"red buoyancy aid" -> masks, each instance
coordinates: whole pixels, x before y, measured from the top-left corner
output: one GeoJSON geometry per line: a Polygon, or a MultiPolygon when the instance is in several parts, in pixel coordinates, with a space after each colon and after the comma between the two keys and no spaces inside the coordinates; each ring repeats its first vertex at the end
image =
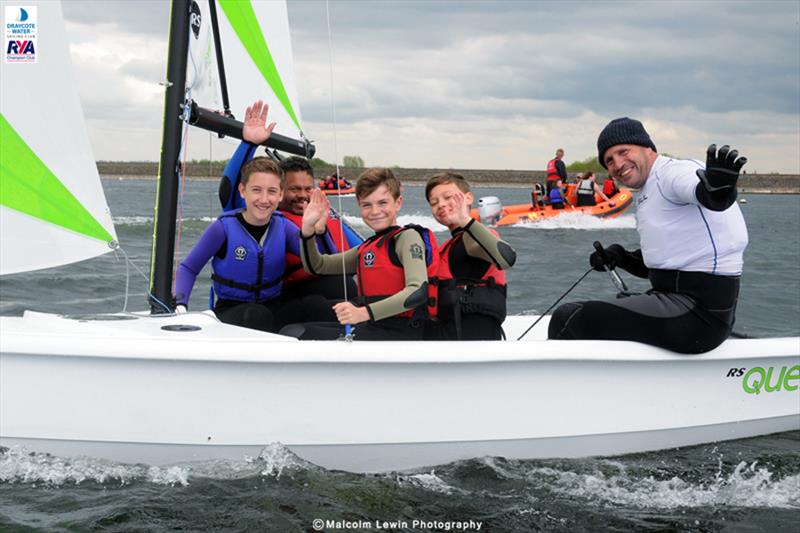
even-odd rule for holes
{"type": "MultiPolygon", "coordinates": [[[[301,257],[287,251],[285,260],[286,266],[283,282],[286,285],[319,277],[320,276],[309,273],[303,269],[301,257]]],[[[346,238],[342,240],[342,231],[341,224],[338,217],[329,216],[327,223],[327,228],[329,233],[327,241],[331,242],[333,246],[325,253],[335,253],[347,250],[350,246],[346,238]]],[[[302,215],[286,212],[282,212],[285,218],[295,225],[300,230],[302,226],[302,215]]]]}
{"type": "MultiPolygon", "coordinates": [[[[438,274],[438,278],[440,282],[446,281],[454,278],[450,265],[449,252],[453,245],[461,239],[463,239],[463,233],[460,233],[446,242],[440,247],[440,258],[438,274]]],[[[489,267],[480,280],[456,280],[459,285],[469,284],[477,284],[481,281],[489,284],[491,278],[494,284],[501,285],[506,285],[506,272],[500,269],[492,262],[489,267]]],[[[493,229],[489,228],[492,233],[497,236],[497,232],[493,229]]]]}
{"type": "Polygon", "coordinates": [[[552,181],[559,179],[560,177],[556,166],[557,158],[555,158],[548,161],[546,170],[547,180],[552,181]]]}
{"type": "MultiPolygon", "coordinates": [[[[455,279],[450,264],[450,255],[452,248],[463,240],[463,232],[456,235],[442,245],[440,249],[440,259],[438,275],[439,287],[439,315],[442,320],[455,320],[460,329],[460,315],[474,313],[487,315],[496,318],[501,324],[506,316],[506,272],[500,269],[492,262],[487,263],[488,267],[480,279],[455,279]]],[[[493,234],[497,235],[497,231],[491,230],[493,234]]]]}
{"type": "Polygon", "coordinates": [[[422,237],[427,268],[427,306],[409,310],[395,316],[425,319],[435,317],[438,311],[437,291],[438,283],[437,275],[439,268],[439,252],[434,235],[429,229],[413,224],[402,227],[397,227],[368,239],[359,246],[357,273],[359,295],[364,304],[382,300],[405,289],[405,274],[395,250],[395,238],[399,233],[411,229],[417,231],[422,237]]]}
{"type": "Polygon", "coordinates": [[[617,193],[617,189],[613,179],[608,178],[604,181],[603,188],[603,193],[610,198],[612,196],[617,193]]]}

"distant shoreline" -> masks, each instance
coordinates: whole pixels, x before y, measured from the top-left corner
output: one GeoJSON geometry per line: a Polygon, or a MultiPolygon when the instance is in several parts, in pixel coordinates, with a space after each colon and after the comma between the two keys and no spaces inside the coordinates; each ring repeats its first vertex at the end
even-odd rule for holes
{"type": "MultiPolygon", "coordinates": [[[[517,188],[530,188],[534,182],[544,182],[546,173],[542,170],[496,170],[474,169],[435,169],[391,168],[400,180],[411,185],[422,185],[434,174],[446,171],[451,171],[461,174],[475,186],[491,186],[517,188]]],[[[739,192],[746,194],[800,194],[800,175],[768,174],[746,174],[741,176],[739,183],[739,192]]],[[[132,179],[156,179],[158,164],[154,162],[108,162],[102,161],[97,163],[98,171],[105,178],[132,179]]],[[[189,179],[217,181],[222,174],[223,166],[217,163],[208,164],[192,163],[187,166],[187,175],[189,179]]],[[[362,172],[363,168],[339,168],[347,178],[355,178],[362,172]]],[[[315,173],[318,177],[334,173],[334,167],[315,168],[315,173]]],[[[570,178],[578,177],[578,173],[570,173],[570,178]]],[[[600,175],[601,181],[605,176],[600,175]]]]}

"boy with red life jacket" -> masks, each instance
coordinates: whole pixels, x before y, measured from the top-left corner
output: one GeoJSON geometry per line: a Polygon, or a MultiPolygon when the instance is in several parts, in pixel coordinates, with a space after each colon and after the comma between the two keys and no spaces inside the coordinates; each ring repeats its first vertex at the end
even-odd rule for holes
{"type": "Polygon", "coordinates": [[[436,277],[439,255],[434,236],[430,230],[416,226],[398,227],[397,218],[403,202],[400,183],[389,169],[373,168],[366,171],[359,177],[356,187],[356,196],[363,221],[376,233],[359,246],[339,254],[322,255],[313,244],[313,236],[324,231],[329,209],[328,200],[322,191],[314,191],[303,215],[301,233],[301,252],[304,268],[314,274],[357,274],[359,297],[356,302],[341,302],[332,307],[339,323],[306,323],[287,326],[281,333],[304,339],[332,340],[341,337],[345,324],[354,326],[355,340],[422,340],[427,320],[436,314],[436,277]]]}
{"type": "Polygon", "coordinates": [[[506,270],[516,262],[516,252],[493,231],[470,217],[470,208],[474,198],[467,181],[459,174],[446,172],[431,177],[426,185],[425,193],[435,219],[451,231],[452,237],[440,247],[440,258],[438,274],[438,322],[430,325],[426,338],[440,340],[498,340],[503,337],[502,324],[506,315],[506,270]]]}

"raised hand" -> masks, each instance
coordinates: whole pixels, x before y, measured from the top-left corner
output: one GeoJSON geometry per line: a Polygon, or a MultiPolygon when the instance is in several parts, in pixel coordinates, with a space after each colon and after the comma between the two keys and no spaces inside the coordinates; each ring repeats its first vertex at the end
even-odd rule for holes
{"type": "Polygon", "coordinates": [[[470,213],[471,205],[467,198],[466,194],[459,190],[453,193],[453,212],[454,222],[456,222],[462,227],[469,223],[471,219],[470,213]]]}
{"type": "Polygon", "coordinates": [[[729,149],[731,148],[727,145],[722,146],[718,152],[715,144],[711,144],[707,150],[706,168],[695,171],[702,182],[705,189],[709,192],[714,192],[727,188],[731,188],[735,187],[738,179],[740,170],[747,163],[747,158],[743,157],[738,157],[738,151],[729,149]]]}
{"type": "Polygon", "coordinates": [[[242,135],[244,140],[257,145],[261,144],[267,140],[271,135],[277,123],[273,122],[267,126],[266,122],[269,106],[261,100],[257,100],[252,106],[247,107],[243,123],[242,135]]]}
{"type": "Polygon", "coordinates": [[[330,205],[326,195],[319,189],[312,190],[310,201],[304,208],[301,231],[303,236],[309,237],[317,233],[322,233],[327,222],[330,205]],[[317,228],[321,226],[322,229],[318,232],[317,228]]]}

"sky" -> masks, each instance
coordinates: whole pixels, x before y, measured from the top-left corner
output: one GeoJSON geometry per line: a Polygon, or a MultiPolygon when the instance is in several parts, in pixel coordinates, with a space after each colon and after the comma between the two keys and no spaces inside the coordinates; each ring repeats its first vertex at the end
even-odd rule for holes
{"type": "MultiPolygon", "coordinates": [[[[800,173],[800,4],[797,0],[763,1],[443,1],[330,1],[331,53],[324,0],[287,0],[304,133],[316,143],[318,156],[328,161],[358,154],[368,166],[542,170],[557,148],[564,148],[567,163],[596,155],[596,139],[603,126],[614,117],[629,116],[642,120],[660,152],[682,157],[703,159],[708,143],[729,144],[749,158],[748,172],[800,173]],[[337,122],[334,129],[331,101],[331,54],[337,122]]],[[[169,4],[164,0],[66,0],[64,7],[71,52],[95,157],[99,160],[158,160],[163,108],[162,82],[165,71],[169,4]]],[[[227,159],[235,146],[215,141],[207,132],[195,131],[189,140],[189,158],[227,159]]]]}

